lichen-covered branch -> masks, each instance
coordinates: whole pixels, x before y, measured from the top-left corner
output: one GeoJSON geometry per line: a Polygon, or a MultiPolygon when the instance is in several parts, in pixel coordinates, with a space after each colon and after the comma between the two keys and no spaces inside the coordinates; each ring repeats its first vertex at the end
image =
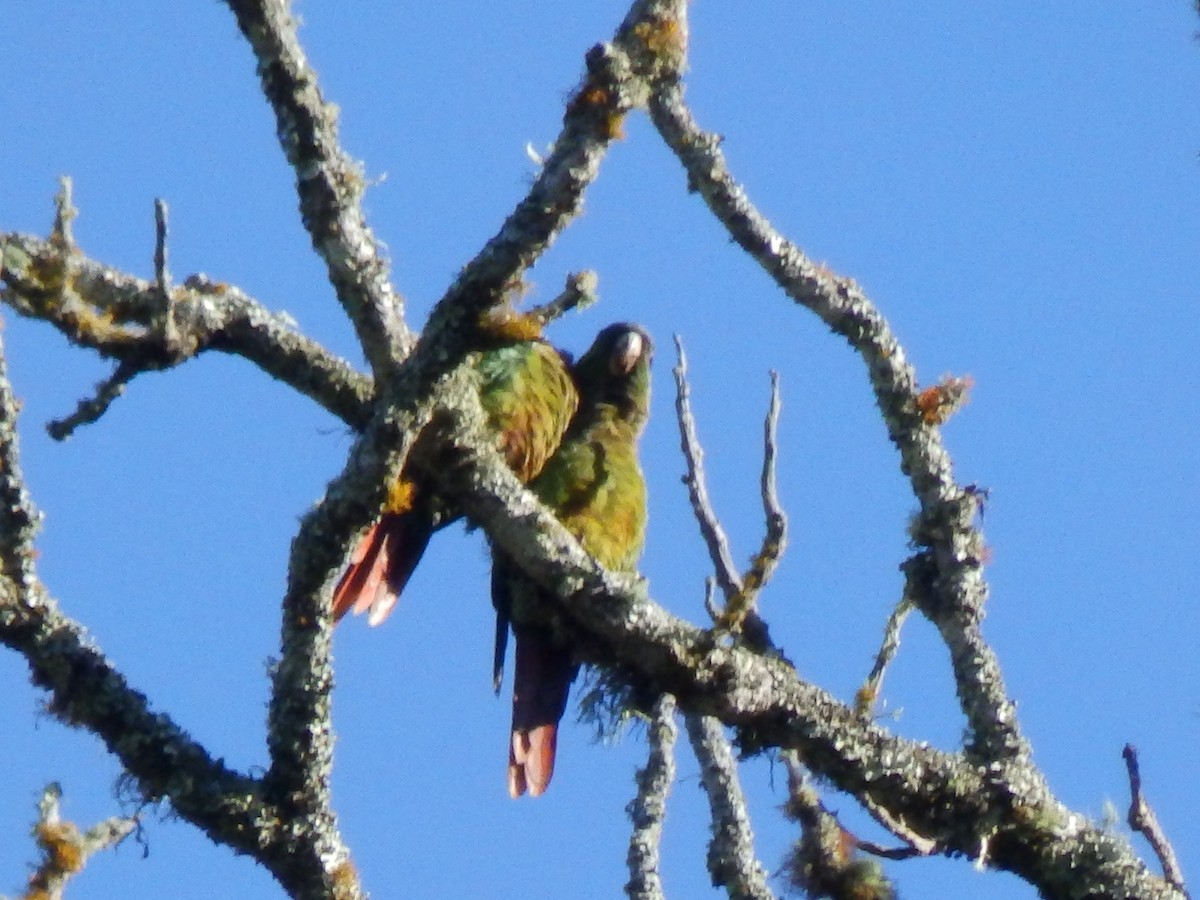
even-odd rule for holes
{"type": "Polygon", "coordinates": [[[731,898],[754,900],[766,900],[775,896],[766,885],[767,872],[755,855],[752,828],[745,798],[741,789],[736,763],[719,721],[711,717],[690,713],[685,716],[686,727],[693,750],[700,764],[700,778],[708,798],[711,818],[711,836],[707,856],[708,867],[714,886],[724,887],[731,898]]]}
{"type": "Polygon", "coordinates": [[[83,832],[73,823],[61,817],[59,803],[61,791],[57,784],[49,784],[38,803],[38,821],[32,832],[41,853],[41,860],[29,878],[23,900],[61,900],[67,881],[81,871],[93,855],[118,844],[137,827],[137,819],[113,816],[83,832]]]}
{"type": "Polygon", "coordinates": [[[391,285],[388,260],[365,219],[361,203],[366,183],[361,169],[342,148],[337,131],[337,108],[325,100],[302,48],[288,0],[226,0],[255,55],[262,89],[275,114],[278,140],[290,165],[295,170],[301,217],[319,256],[323,259],[338,298],[352,321],[375,377],[387,375],[410,350],[414,339],[403,319],[403,301],[391,285]]]}
{"type": "Polygon", "coordinates": [[[63,418],[50,421],[46,427],[48,434],[53,438],[60,441],[68,438],[81,426],[94,423],[102,417],[117,398],[122,395],[130,381],[140,373],[137,367],[131,363],[119,362],[111,375],[95,385],[95,392],[91,397],[80,400],[75,411],[63,418]]]}
{"type": "Polygon", "coordinates": [[[646,766],[636,774],[637,794],[625,809],[634,825],[626,861],[631,876],[625,887],[626,895],[633,900],[662,900],[665,896],[659,867],[662,830],[666,814],[666,801],[675,777],[674,749],[678,731],[675,720],[676,706],[674,698],[663,693],[655,703],[648,728],[649,751],[646,766]]]}
{"type": "Polygon", "coordinates": [[[241,356],[308,397],[353,427],[364,426],[373,387],[369,379],[301,333],[285,314],[273,313],[236,287],[195,274],[169,292],[175,338],[171,340],[154,324],[164,317],[163,296],[155,282],[142,280],[89,259],[55,232],[48,240],[18,233],[0,234],[0,299],[20,314],[49,322],[72,341],[118,361],[123,384],[133,373],[175,365],[209,349],[241,356]]]}
{"type": "Polygon", "coordinates": [[[527,311],[526,315],[537,322],[543,327],[572,310],[583,310],[594,304],[597,300],[598,275],[594,271],[586,270],[568,275],[563,291],[551,301],[527,311]]]}
{"type": "Polygon", "coordinates": [[[855,852],[857,841],[823,805],[815,788],[810,784],[796,753],[787,750],[782,756],[788,770],[789,795],[786,810],[789,816],[801,825],[802,835],[792,850],[786,869],[791,883],[808,897],[828,897],[834,900],[893,900],[896,894],[877,861],[858,856],[855,852]]]}
{"type": "Polygon", "coordinates": [[[774,747],[797,749],[807,764],[836,787],[882,809],[916,835],[935,841],[938,846],[1016,873],[1050,897],[1068,898],[1081,879],[1120,896],[1177,899],[1183,895],[1148,870],[1123,837],[1105,832],[1057,802],[1033,768],[983,770],[965,754],[948,754],[894,735],[799,677],[791,664],[772,653],[714,642],[711,633],[681,620],[650,600],[640,580],[604,571],[516,479],[492,450],[477,451],[482,420],[477,397],[464,395],[461,404],[446,407],[457,418],[448,436],[462,451],[462,465],[443,474],[443,489],[461,502],[468,515],[535,580],[559,597],[559,610],[577,625],[584,638],[578,649],[590,663],[621,667],[645,686],[674,694],[684,712],[712,716],[735,728],[743,748],[774,747]]]}
{"type": "Polygon", "coordinates": [[[971,730],[971,751],[983,759],[1028,758],[1029,748],[1018,727],[1013,704],[1007,695],[996,657],[978,631],[988,590],[982,575],[982,537],[973,523],[975,499],[954,481],[951,462],[936,427],[925,422],[916,405],[917,380],[903,350],[884,317],[851,279],[839,277],[810,259],[768,222],[730,173],[718,137],[700,129],[685,102],[680,69],[666,73],[656,85],[649,104],[651,119],[688,172],[689,186],[698,191],[733,239],[748,252],[792,299],[818,315],[833,332],[846,338],[866,363],[871,384],[890,437],[900,451],[902,471],[908,476],[921,508],[912,535],[935,573],[925,612],[938,627],[950,651],[960,699],[971,730]]]}
{"type": "Polygon", "coordinates": [[[433,312],[427,330],[456,329],[455,322],[476,316],[519,282],[522,273],[532,265],[582,208],[584,190],[597,178],[600,162],[612,141],[621,137],[623,116],[645,105],[651,79],[657,76],[666,58],[680,52],[686,37],[683,0],[637,0],[609,44],[598,44],[587,53],[585,78],[568,102],[561,130],[528,193],[476,257],[467,264],[433,312]]]}
{"type": "Polygon", "coordinates": [[[871,670],[863,684],[856,693],[855,704],[859,714],[866,718],[871,717],[874,713],[886,671],[900,646],[900,633],[904,623],[914,607],[906,598],[902,598],[890,615],[886,624],[882,641],[871,670]]]}
{"type": "Polygon", "coordinates": [[[33,683],[49,692],[48,709],[64,723],[87,729],[101,738],[137,782],[141,794],[146,800],[169,799],[177,813],[198,826],[213,838],[244,852],[278,844],[277,818],[262,801],[257,783],[213,758],[165,714],[153,711],[145,696],[132,688],[76,623],[65,616],[37,578],[34,564],[33,537],[38,517],[24,484],[17,448],[16,409],[0,343],[0,642],[20,653],[28,663],[33,683]]]}

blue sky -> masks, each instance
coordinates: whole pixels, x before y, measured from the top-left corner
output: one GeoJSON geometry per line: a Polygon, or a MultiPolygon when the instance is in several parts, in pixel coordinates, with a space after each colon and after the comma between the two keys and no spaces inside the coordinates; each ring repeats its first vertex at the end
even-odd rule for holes
{"type": "MultiPolygon", "coordinates": [[[[1138,745],[1149,797],[1193,878],[1199,878],[1197,592],[1200,506],[1196,286],[1200,283],[1199,22],[1190,4],[860,3],[694,4],[688,96],[702,127],[722,133],[732,169],[776,226],[815,258],[858,280],[890,319],[925,384],[948,372],[974,377],[972,402],[944,428],[959,479],[992,489],[984,527],[993,556],[986,634],[995,645],[1036,757],[1062,801],[1097,820],[1128,805],[1121,746],[1138,745]]],[[[553,340],[578,351],[610,320],[639,320],[658,338],[653,419],[644,443],[652,521],[643,571],[657,600],[699,622],[707,561],[687,505],[672,409],[671,334],[685,337],[714,500],[741,560],[757,546],[762,526],[756,491],[769,368],[782,373],[781,496],[791,516],[791,550],[761,602],[774,634],[803,673],[848,701],[869,667],[900,584],[912,498],[875,410],[860,361],[731,245],[643,116],[613,149],[579,219],[531,274],[536,302],[552,298],[569,270],[597,269],[602,304],[555,326],[553,340]]],[[[212,356],[136,381],[100,424],[55,445],[40,426],[68,412],[109,369],[53,332],[4,312],[4,337],[23,414],[25,472],[47,521],[39,544],[41,577],[139,689],[235,767],[263,766],[267,662],[277,648],[278,604],[295,523],[341,467],[352,440],[340,423],[239,360],[212,356]]],[[[8,3],[0,109],[0,231],[47,232],[58,175],[74,177],[78,242],[91,257],[147,277],[152,273],[154,197],[171,204],[171,270],[235,283],[359,366],[363,360],[296,215],[296,198],[247,47],[221,4],[8,3]]],[[[614,746],[595,744],[586,725],[566,728],[553,789],[538,801],[510,802],[503,789],[508,705],[491,697],[487,560],[481,538],[440,534],[392,619],[377,631],[351,621],[337,635],[335,798],[345,834],[374,896],[617,896],[624,881],[625,806],[645,750],[638,732],[614,746]]],[[[585,4],[300,3],[304,42],[327,97],[340,105],[343,142],[374,182],[365,204],[416,325],[523,193],[534,170],[524,148],[551,142],[588,46],[611,35],[624,4],[598,0],[585,4]]],[[[0,729],[9,769],[0,786],[0,893],[16,893],[34,849],[26,835],[40,787],[60,780],[67,814],[85,825],[115,812],[116,766],[96,740],[43,716],[19,658],[1,653],[0,729]]],[[[148,822],[148,857],[132,842],[95,860],[70,891],[72,898],[279,896],[268,874],[175,821],[148,822]]],[[[963,730],[944,651],[928,624],[912,619],[885,690],[889,728],[952,749],[963,730]]],[[[677,897],[713,896],[702,861],[708,818],[694,763],[683,744],[664,845],[667,892],[677,897]]],[[[906,896],[1034,897],[1028,885],[954,860],[891,864],[906,896]]],[[[762,759],[744,766],[763,861],[777,869],[793,831],[778,815],[785,775],[762,759]]]]}

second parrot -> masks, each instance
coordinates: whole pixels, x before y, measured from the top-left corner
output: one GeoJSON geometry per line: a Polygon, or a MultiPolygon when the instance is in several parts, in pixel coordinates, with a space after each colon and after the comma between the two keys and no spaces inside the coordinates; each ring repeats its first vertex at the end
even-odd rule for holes
{"type": "MultiPolygon", "coordinates": [[[[480,351],[473,367],[479,381],[480,400],[506,462],[524,482],[537,475],[560,442],[579,400],[565,357],[540,337],[538,325],[528,317],[502,311],[486,317],[480,328],[480,351]]],[[[429,486],[406,468],[391,490],[383,513],[360,540],[334,592],[333,614],[336,621],[349,612],[368,613],[368,624],[377,625],[390,613],[436,529],[455,518],[429,486]]]]}
{"type": "MultiPolygon", "coordinates": [[[[634,573],[644,542],[646,522],[646,486],[637,456],[637,443],[648,417],[652,347],[650,336],[637,325],[618,323],[605,328],[571,370],[579,395],[579,407],[559,447],[530,487],[597,561],[610,570],[634,573]]],[[[571,649],[534,610],[540,591],[498,548],[494,553],[492,592],[497,615],[496,684],[498,690],[509,624],[515,637],[515,668],[507,785],[511,796],[540,795],[548,786],[554,769],[558,723],[564,714],[569,688],[580,667],[571,649]]]]}

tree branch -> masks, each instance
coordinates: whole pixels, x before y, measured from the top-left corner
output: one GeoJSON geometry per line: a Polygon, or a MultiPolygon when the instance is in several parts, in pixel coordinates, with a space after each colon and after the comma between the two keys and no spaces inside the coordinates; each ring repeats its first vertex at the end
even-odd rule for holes
{"type": "Polygon", "coordinates": [[[660,873],[660,850],[662,831],[666,813],[666,801],[675,777],[674,747],[677,737],[675,718],[676,704],[670,694],[661,694],[655,703],[648,728],[649,753],[646,766],[636,774],[637,794],[625,809],[634,825],[627,856],[630,877],[624,891],[631,900],[663,900],[665,896],[660,873]]]}
{"type": "Polygon", "coordinates": [[[136,366],[126,362],[119,362],[110,376],[96,385],[95,392],[92,397],[80,400],[75,411],[66,417],[49,422],[46,427],[48,434],[54,439],[60,441],[67,439],[81,426],[95,423],[106,413],[113,401],[124,393],[126,386],[139,372],[136,366]]]}
{"type": "Polygon", "coordinates": [[[528,311],[526,315],[544,327],[569,311],[575,309],[582,311],[597,302],[598,275],[594,271],[587,270],[568,275],[563,291],[551,301],[528,311]]]}
{"type": "Polygon", "coordinates": [[[257,782],[215,760],[165,714],[152,711],[145,696],[132,688],[76,623],[65,616],[37,578],[34,563],[33,537],[39,518],[28,495],[19,463],[15,425],[16,407],[0,346],[0,641],[23,655],[29,665],[33,684],[50,692],[49,710],[64,723],[96,733],[135,779],[145,800],[169,799],[177,812],[214,839],[247,853],[278,844],[278,818],[263,802],[257,782]]]}
{"type": "Polygon", "coordinates": [[[865,361],[872,387],[891,439],[900,451],[902,471],[908,476],[921,508],[912,536],[935,567],[934,593],[926,595],[931,602],[922,608],[939,629],[949,649],[961,703],[970,725],[972,753],[986,760],[1029,757],[1030,749],[1019,730],[1014,707],[1007,695],[996,656],[978,632],[988,589],[982,575],[982,536],[973,524],[975,500],[954,482],[951,462],[936,427],[925,422],[917,407],[917,377],[885,319],[853,280],[839,277],[807,258],[799,248],[782,236],[755,207],[730,172],[716,136],[701,131],[684,100],[680,67],[663,73],[648,103],[652,121],[687,171],[690,188],[698,191],[733,239],[749,253],[791,298],[819,316],[833,332],[846,338],[865,361]]]}
{"type": "Polygon", "coordinates": [[[74,823],[61,819],[59,804],[61,790],[57,784],[50,784],[45,789],[38,805],[39,817],[33,832],[42,854],[42,860],[30,878],[23,900],[61,900],[67,881],[81,871],[92,856],[101,851],[117,845],[137,827],[137,820],[123,817],[110,817],[82,833],[74,823]]]}
{"type": "Polygon", "coordinates": [[[717,584],[727,601],[742,591],[742,580],[732,556],[728,539],[713,508],[708,494],[703,465],[703,449],[700,443],[690,403],[690,389],[687,379],[687,359],[681,336],[675,335],[677,363],[673,371],[676,384],[676,412],[680,431],[681,447],[688,470],[684,478],[695,517],[700,528],[701,535],[708,549],[717,584]]]}
{"type": "Polygon", "coordinates": [[[860,715],[867,719],[874,715],[875,705],[878,700],[886,670],[898,651],[900,644],[900,633],[904,623],[914,606],[907,598],[902,598],[891,613],[885,626],[883,639],[872,668],[863,684],[856,693],[855,704],[860,715]]]}
{"type": "Polygon", "coordinates": [[[404,302],[391,286],[388,261],[366,222],[361,203],[366,184],[360,167],[342,149],[337,130],[337,109],[325,101],[318,85],[316,72],[310,67],[298,39],[296,23],[287,0],[226,0],[254,53],[262,89],[275,114],[279,143],[295,173],[302,221],[319,256],[324,260],[337,297],[349,315],[376,379],[392,372],[397,362],[407,355],[415,341],[403,319],[404,302]]]}
{"type": "Polygon", "coordinates": [[[1178,898],[1181,894],[1149,872],[1124,839],[1094,827],[1055,799],[1033,766],[1015,763],[986,770],[965,754],[948,754],[897,736],[860,716],[823,690],[800,679],[791,664],[770,652],[712,641],[711,634],[675,617],[650,600],[640,579],[604,571],[518,481],[492,448],[481,448],[484,420],[475,393],[467,392],[446,399],[447,440],[461,452],[461,465],[442,473],[441,490],[461,503],[470,518],[538,583],[558,599],[557,610],[581,629],[580,653],[590,663],[620,667],[650,689],[674,694],[684,712],[712,716],[735,728],[744,750],[771,746],[798,750],[809,766],[840,789],[887,812],[915,834],[944,848],[1013,872],[1031,882],[1048,897],[1068,897],[1080,878],[1125,897],[1178,898]]]}
{"type": "Polygon", "coordinates": [[[729,897],[739,900],[766,900],[775,896],[766,886],[767,872],[756,857],[753,845],[753,833],[744,796],[739,782],[736,763],[719,721],[711,717],[689,713],[684,717],[690,742],[700,764],[702,784],[708,797],[711,817],[711,838],[707,855],[707,863],[714,886],[725,887],[729,897]]]}
{"type": "Polygon", "coordinates": [[[686,0],[635,0],[610,44],[596,44],[585,56],[586,76],[567,103],[560,132],[529,191],[486,245],[465,267],[432,312],[425,334],[440,335],[443,330],[462,332],[459,323],[479,315],[519,282],[521,276],[543,253],[581,209],[584,191],[597,178],[601,161],[612,141],[623,137],[622,124],[625,114],[646,105],[650,84],[671,58],[681,55],[686,44],[686,0]]]}
{"type": "Polygon", "coordinates": [[[285,314],[271,312],[237,288],[196,274],[171,291],[172,316],[176,333],[173,343],[155,325],[165,314],[161,292],[155,283],[134,277],[82,256],[74,246],[65,246],[55,232],[48,241],[16,232],[0,235],[0,299],[22,315],[47,321],[72,341],[118,361],[122,375],[170,367],[209,349],[240,356],[313,400],[352,427],[362,428],[368,420],[372,381],[301,333],[285,314]]]}
{"type": "Polygon", "coordinates": [[[811,786],[797,753],[786,750],[782,755],[788,771],[788,800],[785,808],[788,816],[802,825],[802,836],[793,849],[786,868],[792,884],[810,897],[829,897],[835,900],[893,900],[896,893],[877,862],[856,857],[854,850],[859,843],[822,804],[816,790],[811,786]]]}
{"type": "Polygon", "coordinates": [[[1139,763],[1136,749],[1132,744],[1128,744],[1122,749],[1130,784],[1131,802],[1127,820],[1130,827],[1144,836],[1154,851],[1162,866],[1165,879],[1181,892],[1186,893],[1186,888],[1178,859],[1155,814],[1143,795],[1139,763]]]}

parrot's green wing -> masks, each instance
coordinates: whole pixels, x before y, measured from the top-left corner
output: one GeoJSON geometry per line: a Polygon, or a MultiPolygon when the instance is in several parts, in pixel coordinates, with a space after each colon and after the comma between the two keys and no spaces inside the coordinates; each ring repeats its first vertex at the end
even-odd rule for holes
{"type": "MultiPolygon", "coordinates": [[[[480,400],[497,440],[497,446],[514,472],[525,482],[536,476],[557,448],[579,401],[566,358],[527,327],[506,327],[523,320],[508,317],[483,326],[482,348],[473,366],[479,382],[480,400]]],[[[420,478],[405,471],[391,491],[385,511],[360,540],[334,593],[333,614],[337,620],[350,611],[359,614],[367,611],[370,625],[377,625],[387,617],[419,561],[435,529],[453,520],[420,478]]]]}

